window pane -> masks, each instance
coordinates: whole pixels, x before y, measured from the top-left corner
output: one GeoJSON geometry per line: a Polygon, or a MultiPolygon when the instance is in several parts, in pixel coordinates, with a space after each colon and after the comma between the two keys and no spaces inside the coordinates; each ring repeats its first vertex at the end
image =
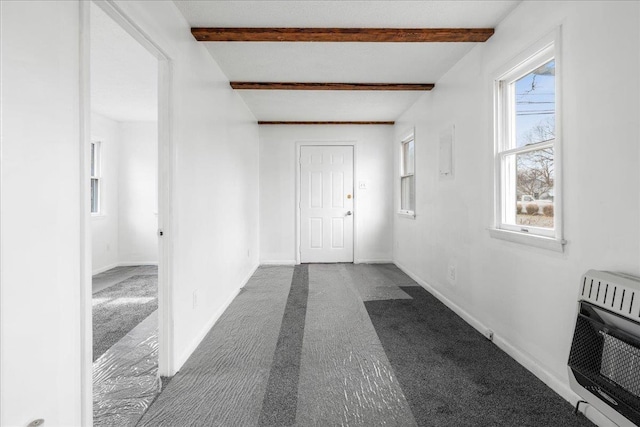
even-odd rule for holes
{"type": "Polygon", "coordinates": [[[91,179],[91,213],[98,213],[99,203],[98,205],[99,197],[99,180],[97,179],[91,179]]]}
{"type": "Polygon", "coordinates": [[[95,162],[96,164],[96,144],[94,143],[89,144],[91,145],[91,176],[95,176],[96,167],[95,162]]]}
{"type": "Polygon", "coordinates": [[[551,60],[515,82],[515,98],[514,102],[515,108],[515,147],[521,147],[545,141],[555,139],[555,60],[551,60]]]}
{"type": "Polygon", "coordinates": [[[413,174],[414,172],[414,140],[411,140],[403,144],[403,175],[413,174]]]}
{"type": "Polygon", "coordinates": [[[516,159],[516,224],[525,225],[554,229],[554,153],[552,147],[515,155],[516,159]]]}
{"type": "Polygon", "coordinates": [[[401,210],[415,211],[415,201],[414,180],[414,176],[410,176],[401,178],[401,210]]]}

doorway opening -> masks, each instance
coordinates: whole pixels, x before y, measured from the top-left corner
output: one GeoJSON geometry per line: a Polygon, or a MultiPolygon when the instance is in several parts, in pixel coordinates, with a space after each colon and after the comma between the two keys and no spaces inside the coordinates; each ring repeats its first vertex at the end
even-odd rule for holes
{"type": "Polygon", "coordinates": [[[170,374],[170,361],[166,356],[171,343],[165,326],[169,321],[167,242],[160,235],[167,218],[170,176],[168,153],[168,96],[168,64],[167,57],[149,41],[114,3],[102,2],[87,2],[83,7],[85,84],[83,98],[85,103],[84,134],[85,165],[82,179],[88,180],[86,238],[83,253],[86,264],[84,302],[88,312],[84,317],[85,339],[85,365],[83,369],[83,420],[94,425],[134,425],[161,390],[160,374],[170,374]]]}

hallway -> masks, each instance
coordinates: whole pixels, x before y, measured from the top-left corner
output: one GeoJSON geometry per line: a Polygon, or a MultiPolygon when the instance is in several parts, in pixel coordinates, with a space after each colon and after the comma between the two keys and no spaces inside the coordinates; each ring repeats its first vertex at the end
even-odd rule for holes
{"type": "Polygon", "coordinates": [[[476,426],[502,425],[507,426],[581,426],[592,425],[582,416],[573,416],[572,406],[467,324],[393,265],[339,264],[305,264],[297,266],[261,266],[183,367],[156,400],[138,425],[249,426],[315,425],[476,426]]]}

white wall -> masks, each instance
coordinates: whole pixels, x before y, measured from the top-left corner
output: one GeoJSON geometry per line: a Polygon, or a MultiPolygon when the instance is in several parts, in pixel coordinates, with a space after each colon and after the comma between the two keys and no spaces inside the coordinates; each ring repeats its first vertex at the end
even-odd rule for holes
{"type": "Polygon", "coordinates": [[[118,207],[119,191],[119,165],[121,138],[120,123],[96,113],[91,114],[91,140],[101,142],[101,214],[91,216],[92,244],[92,269],[94,273],[104,271],[119,264],[119,211],[118,207]]]}
{"type": "Polygon", "coordinates": [[[189,26],[172,2],[116,1],[117,5],[172,58],[172,99],[173,119],[171,124],[175,159],[173,213],[173,248],[174,258],[170,267],[173,277],[173,331],[175,368],[179,369],[230,300],[253,272],[258,264],[258,127],[255,119],[241,99],[230,87],[227,79],[203,45],[194,42],[189,26]],[[194,293],[197,293],[197,306],[193,307],[194,293]]]}
{"type": "Polygon", "coordinates": [[[157,238],[158,220],[158,147],[157,122],[121,122],[121,140],[119,162],[119,193],[118,208],[119,214],[118,237],[119,244],[118,251],[120,264],[152,264],[158,262],[158,242],[157,238]]]}
{"type": "MultiPolygon", "coordinates": [[[[26,425],[35,418],[44,418],[47,426],[73,426],[81,424],[80,255],[80,235],[79,48],[79,1],[1,2],[2,148],[0,192],[1,304],[0,397],[2,426],[26,425]]],[[[203,46],[194,42],[188,27],[172,2],[139,2],[117,2],[122,8],[171,57],[173,69],[171,126],[175,149],[173,240],[175,256],[170,265],[173,277],[173,319],[174,357],[179,368],[229,299],[233,296],[258,264],[258,132],[254,117],[228,85],[228,81],[203,46]],[[192,307],[192,294],[198,289],[198,307],[192,307]]]]}
{"type": "MultiPolygon", "coordinates": [[[[497,27],[495,35],[485,44],[478,46],[439,81],[434,91],[424,96],[397,121],[396,142],[406,127],[416,125],[417,218],[412,220],[395,216],[394,222],[395,262],[467,314],[476,327],[494,329],[497,344],[506,349],[567,399],[575,398],[569,391],[566,367],[575,318],[578,286],[581,275],[590,268],[620,271],[640,275],[639,186],[639,19],[638,2],[595,2],[524,2],[497,27]],[[564,222],[567,245],[562,254],[490,238],[487,229],[491,223],[493,184],[492,161],[492,80],[497,69],[562,23],[563,131],[564,222]],[[455,124],[455,181],[438,181],[439,132],[448,124],[455,124]],[[446,279],[447,266],[453,262],[457,267],[457,283],[450,285],[446,279]]],[[[395,187],[395,206],[399,204],[398,188],[395,187]]]]}
{"type": "Polygon", "coordinates": [[[0,2],[2,36],[0,44],[1,99],[0,228],[1,261],[0,332],[0,423],[4,426],[25,426],[34,419],[44,418],[49,426],[72,426],[80,424],[81,343],[80,332],[80,232],[79,39],[79,2],[0,2]]]}
{"type": "Polygon", "coordinates": [[[156,122],[118,122],[96,113],[92,113],[91,132],[93,141],[101,141],[101,213],[91,217],[92,239],[92,269],[94,274],[121,265],[154,264],[158,262],[158,242],[157,238],[158,218],[158,186],[157,182],[158,170],[158,139],[156,122]]]}
{"type": "Polygon", "coordinates": [[[389,126],[281,126],[268,125],[260,127],[260,262],[265,263],[296,263],[295,206],[296,142],[356,142],[354,187],[355,215],[355,262],[373,262],[390,261],[392,257],[392,212],[393,170],[391,162],[392,150],[393,128],[389,126]],[[367,190],[358,190],[358,181],[367,181],[367,190]]]}

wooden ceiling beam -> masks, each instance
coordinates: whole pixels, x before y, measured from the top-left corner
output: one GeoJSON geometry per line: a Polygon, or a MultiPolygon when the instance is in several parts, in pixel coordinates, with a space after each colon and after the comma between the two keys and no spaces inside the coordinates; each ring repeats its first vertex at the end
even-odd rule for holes
{"type": "Polygon", "coordinates": [[[393,121],[258,121],[258,125],[393,125],[396,123],[393,121]]]}
{"type": "Polygon", "coordinates": [[[290,82],[243,82],[233,81],[229,83],[233,89],[242,90],[318,90],[341,91],[347,90],[352,91],[429,91],[434,88],[434,84],[428,83],[413,83],[409,84],[403,83],[312,83],[290,82]]]}
{"type": "Polygon", "coordinates": [[[360,42],[477,42],[486,42],[494,33],[494,28],[250,28],[246,27],[230,28],[216,28],[194,27],[191,31],[196,40],[206,42],[360,42]]]}

